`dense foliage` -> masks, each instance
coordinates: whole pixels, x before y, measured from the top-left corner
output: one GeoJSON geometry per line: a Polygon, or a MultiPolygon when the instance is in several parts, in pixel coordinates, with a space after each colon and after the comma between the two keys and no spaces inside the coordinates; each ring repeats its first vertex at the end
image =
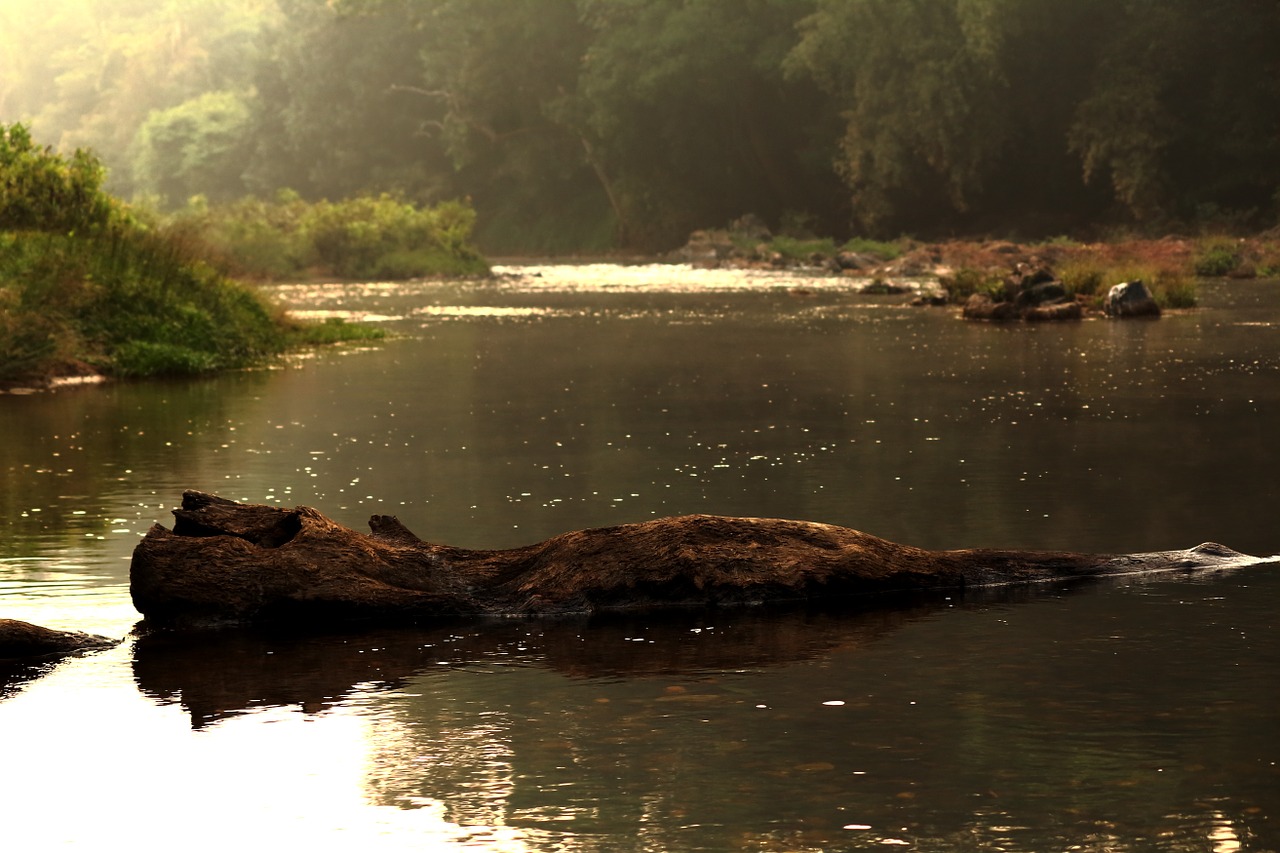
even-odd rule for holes
{"type": "Polygon", "coordinates": [[[197,192],[215,203],[291,188],[308,200],[390,194],[423,204],[467,196],[478,210],[477,236],[490,251],[672,246],[697,227],[717,226],[750,211],[785,233],[929,235],[990,231],[1037,236],[1108,224],[1149,229],[1275,225],[1280,169],[1280,6],[1255,0],[624,0],[128,0],[7,0],[0,12],[0,120],[30,120],[40,137],[95,149],[111,168],[109,188],[128,196],[153,196],[176,208],[197,192]]]}
{"type": "Polygon", "coordinates": [[[0,127],[0,381],[46,376],[59,371],[89,369],[125,376],[193,374],[254,363],[310,339],[325,340],[336,337],[334,328],[312,330],[289,321],[251,289],[228,279],[202,258],[206,248],[182,233],[148,226],[100,190],[102,167],[93,156],[79,150],[67,158],[34,143],[24,126],[0,127]]]}
{"type": "Polygon", "coordinates": [[[278,279],[317,276],[350,279],[402,279],[431,276],[459,276],[487,274],[488,264],[469,243],[476,215],[470,206],[453,201],[431,206],[416,205],[390,195],[354,197],[341,202],[307,202],[291,191],[281,191],[271,203],[252,197],[211,207],[203,196],[193,197],[185,209],[168,218],[173,229],[200,235],[201,242],[237,275],[264,279],[278,279]]]}

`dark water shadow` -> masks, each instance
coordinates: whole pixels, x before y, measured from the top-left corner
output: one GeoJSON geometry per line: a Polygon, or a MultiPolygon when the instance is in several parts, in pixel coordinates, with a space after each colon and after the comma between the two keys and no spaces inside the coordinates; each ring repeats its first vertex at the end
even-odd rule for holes
{"type": "Polygon", "coordinates": [[[25,685],[49,673],[57,664],[60,660],[53,660],[34,663],[8,662],[0,662],[0,701],[10,698],[21,692],[25,685]]]}
{"type": "Polygon", "coordinates": [[[866,600],[734,608],[696,608],[605,614],[579,618],[489,619],[425,626],[359,627],[325,630],[289,628],[228,630],[179,633],[142,631],[134,648],[133,677],[144,694],[163,703],[179,703],[189,712],[193,728],[267,707],[296,707],[313,714],[339,703],[358,686],[363,691],[394,691],[416,675],[445,668],[502,665],[536,666],[576,678],[641,678],[775,667],[821,657],[835,650],[867,646],[911,623],[951,608],[979,608],[1010,605],[1093,583],[1077,582],[991,588],[947,595],[878,596],[871,605],[866,600]]]}

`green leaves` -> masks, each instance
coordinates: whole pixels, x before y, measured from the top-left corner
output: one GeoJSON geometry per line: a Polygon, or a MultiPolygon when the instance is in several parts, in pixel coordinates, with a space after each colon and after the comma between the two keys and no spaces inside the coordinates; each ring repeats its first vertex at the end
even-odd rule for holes
{"type": "MultiPolygon", "coordinates": [[[[216,203],[293,186],[307,200],[395,194],[420,203],[468,197],[477,213],[476,240],[508,253],[671,248],[690,233],[753,212],[776,230],[787,218],[808,220],[824,233],[843,235],[852,227],[883,234],[993,231],[1064,232],[1110,219],[1172,229],[1212,217],[1235,226],[1273,224],[1280,194],[1280,21],[1273,4],[1239,0],[361,0],[59,0],[6,0],[0,12],[0,117],[26,115],[42,138],[93,149],[102,161],[65,160],[58,181],[179,204],[199,193],[216,203]]],[[[9,187],[9,216],[47,219],[42,212],[20,210],[58,182],[28,168],[24,185],[9,187]]]]}
{"type": "Polygon", "coordinates": [[[0,229],[46,231],[68,233],[99,228],[106,225],[113,215],[113,203],[100,189],[105,173],[97,158],[79,149],[67,158],[34,143],[27,128],[20,124],[7,126],[0,124],[0,229]]]}
{"type": "Polygon", "coordinates": [[[138,132],[134,172],[139,191],[179,204],[198,193],[218,202],[232,200],[245,194],[243,171],[251,151],[245,138],[250,125],[251,112],[244,96],[230,91],[206,92],[169,109],[153,111],[138,132]]]}

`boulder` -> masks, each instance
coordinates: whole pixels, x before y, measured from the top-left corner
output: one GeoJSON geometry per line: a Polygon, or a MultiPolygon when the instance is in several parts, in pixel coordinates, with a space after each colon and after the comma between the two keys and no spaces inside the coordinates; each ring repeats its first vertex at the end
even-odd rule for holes
{"type": "Polygon", "coordinates": [[[946,307],[949,303],[949,295],[944,291],[933,290],[918,294],[911,301],[911,305],[917,307],[946,307]]]}
{"type": "Polygon", "coordinates": [[[1018,291],[1014,300],[1016,307],[1023,308],[1060,303],[1066,300],[1066,292],[1061,282],[1051,278],[1025,285],[1018,291]]]}
{"type": "Polygon", "coordinates": [[[1078,301],[1070,300],[1029,306],[1022,309],[1021,314],[1022,319],[1029,322],[1038,322],[1072,320],[1082,319],[1084,314],[1083,306],[1078,301]]]}
{"type": "Polygon", "coordinates": [[[963,307],[963,317],[967,319],[1002,322],[1020,320],[1020,314],[1013,302],[1007,301],[996,301],[987,293],[972,293],[963,307]]]}
{"type": "Polygon", "coordinates": [[[905,284],[877,277],[859,288],[859,292],[866,295],[894,295],[914,292],[915,288],[905,284]]]}
{"type": "Polygon", "coordinates": [[[284,508],[240,503],[188,490],[171,531],[155,524],[134,550],[130,579],[133,602],[152,627],[192,627],[226,623],[420,620],[497,615],[569,614],[654,606],[723,605],[790,600],[811,600],[1095,577],[1146,571],[1234,567],[1268,562],[1210,543],[1189,550],[1122,556],[988,549],[932,551],[892,542],[849,528],[806,521],[693,515],[569,532],[538,543],[505,550],[471,550],[422,541],[392,516],[373,516],[368,535],[342,526],[309,507],[284,508]]]}
{"type": "Polygon", "coordinates": [[[684,246],[674,252],[673,256],[698,268],[716,268],[737,250],[728,232],[717,230],[700,230],[692,233],[684,246]]]}
{"type": "Polygon", "coordinates": [[[1004,280],[1004,291],[997,300],[985,292],[972,294],[963,309],[963,316],[967,319],[995,321],[1001,322],[1019,320],[1034,322],[1077,320],[1084,316],[1084,306],[1074,299],[1069,298],[1063,285],[1045,268],[1020,265],[1020,269],[1004,280]]]}
{"type": "Polygon", "coordinates": [[[1103,309],[1107,316],[1119,318],[1149,316],[1159,316],[1161,311],[1150,291],[1140,279],[1115,285],[1109,291],[1104,300],[1103,309]]]}
{"type": "Polygon", "coordinates": [[[881,263],[878,258],[849,251],[839,251],[831,260],[832,271],[854,273],[872,270],[881,263]]]}

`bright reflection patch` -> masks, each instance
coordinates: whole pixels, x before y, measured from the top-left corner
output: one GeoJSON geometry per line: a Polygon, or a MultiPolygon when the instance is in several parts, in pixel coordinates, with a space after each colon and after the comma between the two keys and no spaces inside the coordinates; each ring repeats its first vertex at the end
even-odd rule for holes
{"type": "Polygon", "coordinates": [[[274,708],[227,719],[195,732],[180,706],[141,702],[129,674],[130,643],[110,652],[65,662],[51,674],[26,686],[22,702],[0,702],[0,731],[6,732],[0,794],[7,814],[23,816],[21,822],[6,822],[6,842],[16,850],[46,850],[96,839],[146,838],[189,851],[332,849],[336,841],[375,851],[424,850],[436,844],[518,853],[532,849],[529,831],[503,826],[461,826],[449,820],[443,803],[419,798],[406,809],[372,802],[366,783],[380,740],[397,737],[395,720],[364,715],[359,707],[334,708],[309,717],[293,709],[274,708]],[[78,702],[68,703],[68,682],[78,687],[78,702]],[[74,756],[74,772],[66,763],[74,756]]]}

